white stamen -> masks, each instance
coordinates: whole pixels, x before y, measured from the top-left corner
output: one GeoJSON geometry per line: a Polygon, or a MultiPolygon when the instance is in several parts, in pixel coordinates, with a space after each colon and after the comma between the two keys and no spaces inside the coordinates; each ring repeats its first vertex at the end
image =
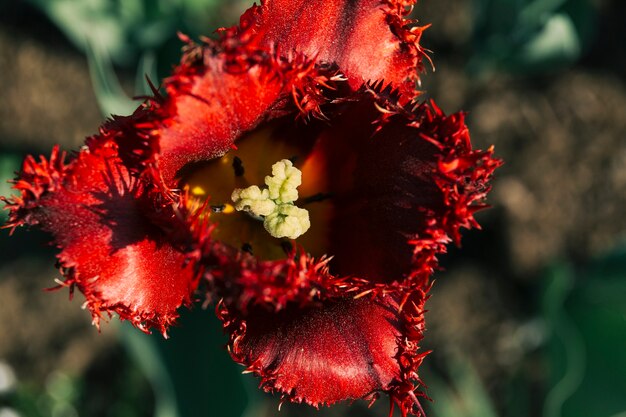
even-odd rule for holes
{"type": "Polygon", "coordinates": [[[272,165],[272,176],[265,176],[265,183],[268,187],[269,191],[269,197],[279,203],[290,203],[296,201],[298,198],[298,194],[297,187],[301,185],[302,174],[300,170],[294,167],[292,162],[286,158],[272,165]]]}
{"type": "Polygon", "coordinates": [[[290,239],[295,239],[305,233],[310,227],[310,221],[308,211],[291,204],[280,204],[273,213],[265,217],[264,222],[265,229],[273,236],[278,238],[282,237],[286,237],[290,239]]]}
{"type": "Polygon", "coordinates": [[[298,199],[297,187],[302,183],[302,174],[300,170],[294,167],[290,160],[284,159],[272,165],[272,176],[265,176],[265,182],[268,188],[261,189],[255,185],[242,189],[235,189],[231,196],[237,211],[246,211],[253,215],[262,217],[265,228],[273,237],[295,239],[305,233],[310,227],[309,212],[292,204],[298,199]]]}
{"type": "Polygon", "coordinates": [[[273,201],[269,199],[269,191],[266,189],[261,190],[258,186],[254,185],[243,189],[235,189],[231,196],[232,201],[235,202],[235,207],[237,211],[248,211],[257,216],[266,216],[272,213],[275,209],[276,205],[273,201]]]}

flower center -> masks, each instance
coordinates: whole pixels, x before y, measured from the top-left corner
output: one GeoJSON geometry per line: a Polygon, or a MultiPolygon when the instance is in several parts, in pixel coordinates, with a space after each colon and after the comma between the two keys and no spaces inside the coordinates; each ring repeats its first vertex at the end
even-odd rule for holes
{"type": "Polygon", "coordinates": [[[215,239],[267,260],[284,258],[286,252],[291,249],[290,239],[297,239],[297,243],[314,256],[321,256],[327,252],[329,223],[332,210],[332,200],[319,186],[327,183],[323,170],[308,161],[306,156],[311,151],[297,141],[283,139],[275,127],[269,127],[254,132],[239,140],[236,147],[221,157],[199,165],[182,181],[194,197],[200,200],[208,199],[208,213],[216,227],[212,235],[215,239]]]}
{"type": "Polygon", "coordinates": [[[255,184],[244,189],[236,188],[230,197],[235,204],[235,210],[248,212],[253,217],[263,221],[265,230],[273,237],[295,239],[305,233],[310,227],[309,214],[307,210],[298,207],[293,204],[298,198],[297,188],[301,183],[302,172],[296,168],[290,160],[284,159],[272,165],[272,176],[265,176],[265,182],[268,188],[261,189],[255,184]]]}

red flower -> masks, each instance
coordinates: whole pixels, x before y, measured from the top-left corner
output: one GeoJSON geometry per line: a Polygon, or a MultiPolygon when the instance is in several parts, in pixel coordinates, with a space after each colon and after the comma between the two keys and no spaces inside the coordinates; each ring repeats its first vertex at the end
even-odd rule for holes
{"type": "Polygon", "coordinates": [[[219,38],[196,45],[187,39],[181,64],[165,82],[166,97],[156,93],[129,117],[114,117],[68,162],[56,147],[49,159],[28,157],[14,187],[21,195],[5,200],[11,213],[7,227],[38,224],[53,235],[65,286],[81,290],[96,325],[103,313],[115,313],[147,332],[154,327],[165,334],[181,305],[190,305],[197,293],[217,302],[217,312],[229,334],[231,357],[262,378],[263,389],[280,393],[284,399],[316,405],[357,398],[374,399],[385,391],[404,413],[423,414],[418,401],[420,381],[417,372],[425,353],[418,350],[424,328],[423,309],[437,257],[450,241],[460,242],[459,228],[478,227],[473,217],[489,189],[490,174],[501,163],[488,152],[472,150],[463,114],[447,116],[433,103],[417,104],[415,85],[425,55],[418,42],[423,29],[405,19],[413,0],[311,1],[267,1],[246,11],[237,27],[221,30],[219,38]],[[229,197],[236,187],[259,184],[274,162],[291,158],[302,171],[301,204],[310,214],[311,229],[295,242],[269,236],[256,216],[233,211],[229,197]],[[210,196],[205,204],[197,203],[200,193],[210,196]]]}

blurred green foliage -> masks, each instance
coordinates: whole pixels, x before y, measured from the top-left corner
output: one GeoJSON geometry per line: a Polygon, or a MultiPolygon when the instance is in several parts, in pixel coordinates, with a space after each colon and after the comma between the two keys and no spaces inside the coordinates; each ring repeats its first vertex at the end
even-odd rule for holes
{"type": "Polygon", "coordinates": [[[626,243],[607,256],[578,271],[562,266],[555,267],[548,277],[548,290],[544,299],[544,310],[553,330],[549,353],[549,362],[552,367],[552,388],[548,394],[543,417],[589,417],[611,417],[626,413],[626,298],[626,243]]]}
{"type": "MultiPolygon", "coordinates": [[[[536,312],[546,335],[539,352],[531,353],[523,360],[532,368],[537,361],[537,353],[543,366],[544,398],[540,413],[543,417],[626,417],[626,354],[626,269],[626,243],[611,253],[577,269],[567,262],[557,263],[548,270],[536,292],[540,297],[536,312]]],[[[485,388],[467,356],[451,355],[447,360],[446,379],[425,367],[421,375],[428,385],[428,395],[435,399],[430,408],[432,417],[497,417],[496,403],[485,388]]],[[[534,415],[531,392],[538,389],[525,372],[525,365],[520,363],[518,372],[498,391],[506,393],[505,409],[500,412],[501,417],[521,417],[534,415]]]]}
{"type": "Polygon", "coordinates": [[[449,383],[438,374],[429,369],[427,364],[422,365],[421,374],[423,380],[427,382],[428,387],[427,391],[433,402],[429,404],[429,414],[438,417],[497,417],[494,405],[478,374],[469,361],[462,356],[449,357],[447,372],[449,376],[449,383]]]}
{"type": "MultiPolygon", "coordinates": [[[[23,155],[5,151],[0,151],[0,196],[9,196],[13,193],[11,181],[15,178],[15,173],[19,170],[23,159],[23,155]]],[[[0,210],[0,221],[2,223],[6,220],[8,211],[4,210],[0,210]]]]}
{"type": "Polygon", "coordinates": [[[254,382],[253,378],[241,375],[243,368],[232,361],[224,347],[227,341],[225,337],[220,334],[221,324],[211,311],[198,308],[191,311],[183,311],[178,325],[170,330],[171,339],[164,339],[161,334],[145,335],[126,323],[123,327],[122,340],[133,358],[150,381],[155,392],[155,417],[204,417],[213,415],[223,417],[239,417],[244,411],[248,403],[253,403],[257,396],[247,394],[244,384],[254,382]]]}
{"type": "Polygon", "coordinates": [[[174,37],[177,31],[187,32],[191,34],[205,34],[212,29],[209,25],[222,3],[218,0],[28,0],[43,11],[66,35],[75,45],[85,51],[89,47],[110,57],[113,62],[119,65],[133,65],[145,51],[157,50],[174,37]]]}
{"type": "Polygon", "coordinates": [[[135,95],[148,94],[146,75],[158,85],[161,76],[169,74],[171,67],[178,61],[182,44],[177,37],[178,31],[194,37],[210,35],[215,28],[232,24],[244,6],[251,2],[244,0],[235,0],[228,2],[220,0],[27,0],[46,14],[60,29],[74,45],[85,52],[88,58],[97,99],[102,112],[107,116],[113,114],[129,114],[139,105],[123,90],[113,65],[136,70],[135,95]]]}
{"type": "Polygon", "coordinates": [[[474,73],[482,73],[497,70],[502,70],[522,74],[558,71],[578,60],[591,41],[596,21],[596,12],[590,0],[474,0],[475,13],[474,40],[474,53],[470,61],[469,68],[474,73]]]}
{"type": "Polygon", "coordinates": [[[70,375],[59,370],[51,373],[42,383],[36,384],[32,382],[18,384],[13,391],[0,396],[0,408],[12,410],[19,416],[26,417],[75,417],[79,416],[102,417],[150,417],[154,408],[151,390],[140,369],[126,358],[115,357],[115,369],[96,370],[80,376],[70,375]]]}
{"type": "Polygon", "coordinates": [[[232,361],[224,347],[227,339],[220,332],[221,324],[211,311],[197,308],[191,311],[184,311],[176,327],[170,329],[171,339],[165,339],[159,334],[146,335],[126,323],[109,322],[120,330],[120,340],[126,351],[118,349],[95,361],[83,375],[70,375],[60,370],[53,372],[41,383],[17,383],[7,392],[0,391],[0,411],[4,407],[16,411],[21,417],[74,417],[78,416],[99,417],[204,417],[213,415],[223,417],[238,417],[244,414],[249,407],[254,408],[263,395],[256,387],[257,381],[249,375],[242,376],[241,372],[243,368],[232,361]]]}

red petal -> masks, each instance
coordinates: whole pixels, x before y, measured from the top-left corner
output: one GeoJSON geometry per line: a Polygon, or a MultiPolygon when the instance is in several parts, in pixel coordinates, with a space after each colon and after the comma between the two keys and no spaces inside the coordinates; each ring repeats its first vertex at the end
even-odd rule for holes
{"type": "Polygon", "coordinates": [[[436,106],[424,104],[410,110],[400,106],[391,90],[375,87],[359,97],[340,106],[340,115],[334,115],[330,112],[329,127],[322,132],[315,147],[303,166],[303,175],[307,176],[309,169],[325,172],[326,181],[320,182],[316,191],[333,195],[334,214],[330,229],[328,255],[333,257],[330,267],[331,273],[341,276],[354,276],[376,282],[388,283],[408,280],[424,287],[437,264],[436,255],[446,251],[446,245],[452,240],[460,242],[459,228],[478,227],[473,215],[488,191],[491,174],[501,161],[492,158],[492,150],[485,152],[472,150],[463,114],[445,116],[436,106]]]}
{"type": "Polygon", "coordinates": [[[65,165],[56,147],[49,162],[43,159],[38,163],[28,157],[15,187],[21,191],[21,197],[9,202],[10,214],[9,226],[38,224],[54,236],[54,243],[62,249],[58,256],[61,270],[66,278],[65,285],[78,287],[83,293],[96,324],[103,313],[115,313],[144,330],[154,327],[163,333],[178,315],[176,311],[182,304],[188,304],[197,283],[197,273],[191,264],[185,266],[188,256],[177,248],[161,226],[167,224],[173,227],[177,224],[171,208],[153,198],[147,186],[129,175],[119,160],[116,147],[110,143],[97,149],[83,150],[71,164],[65,165]]]}
{"type": "Polygon", "coordinates": [[[322,117],[320,106],[329,100],[324,94],[334,88],[336,69],[320,65],[300,54],[291,54],[287,57],[279,57],[272,48],[255,46],[247,43],[245,33],[230,33],[215,41],[207,40],[199,45],[187,43],[180,65],[165,83],[166,97],[153,88],[155,96],[150,98],[129,117],[115,116],[101,127],[99,134],[88,139],[87,144],[91,147],[114,140],[120,150],[120,157],[133,173],[143,173],[150,167],[156,183],[163,181],[169,187],[176,188],[179,171],[189,163],[211,160],[220,156],[236,146],[235,141],[260,123],[289,113],[306,117],[322,117]]]}
{"type": "Polygon", "coordinates": [[[189,163],[213,159],[222,155],[235,146],[235,141],[260,123],[299,109],[304,116],[323,117],[320,106],[326,102],[325,91],[333,90],[338,71],[328,64],[338,64],[342,72],[347,74],[351,86],[356,90],[365,80],[384,79],[402,90],[404,99],[414,96],[415,70],[422,53],[417,43],[422,32],[418,29],[407,30],[403,18],[404,2],[389,1],[385,6],[378,1],[368,0],[359,3],[347,2],[302,2],[290,3],[267,1],[262,7],[254,7],[243,15],[240,27],[223,31],[221,39],[198,45],[188,43],[180,65],[165,83],[167,97],[157,96],[130,117],[117,117],[102,128],[99,136],[91,138],[89,142],[112,139],[119,145],[125,164],[133,169],[158,162],[159,174],[168,186],[176,186],[175,179],[179,170],[189,163]],[[316,26],[319,30],[313,37],[301,29],[301,22],[294,21],[282,8],[302,7],[302,16],[319,21],[316,26]],[[348,21],[336,20],[345,17],[348,21]]]}
{"type": "Polygon", "coordinates": [[[236,139],[259,123],[296,110],[296,104],[305,115],[320,113],[319,106],[324,99],[320,91],[331,84],[335,71],[328,68],[322,68],[300,55],[291,55],[286,58],[279,57],[269,48],[255,48],[245,43],[242,35],[224,36],[219,42],[198,46],[190,45],[181,65],[167,82],[166,87],[169,96],[163,105],[171,116],[164,124],[159,133],[160,153],[159,161],[163,177],[169,182],[180,168],[191,162],[208,160],[222,155],[232,148],[236,139]]]}
{"type": "Polygon", "coordinates": [[[227,152],[241,134],[255,126],[267,112],[269,106],[276,101],[283,88],[282,80],[266,68],[259,66],[242,73],[230,74],[224,70],[222,60],[212,57],[207,59],[206,66],[201,73],[188,80],[182,81],[184,66],[173,78],[177,82],[170,82],[167,89],[170,96],[172,111],[175,115],[160,133],[160,166],[165,179],[171,179],[181,167],[190,162],[213,159],[227,152]],[[181,82],[188,82],[189,86],[181,87],[181,82]]]}
{"type": "Polygon", "coordinates": [[[263,0],[260,6],[255,6],[242,17],[241,28],[252,27],[258,37],[255,41],[265,45],[275,44],[284,54],[295,50],[324,62],[336,63],[348,78],[351,86],[356,89],[366,81],[384,80],[401,89],[405,98],[410,99],[416,95],[415,86],[425,53],[419,44],[423,28],[411,26],[413,22],[404,19],[416,1],[406,0],[338,0],[334,1],[312,0],[263,0]]]}
{"type": "Polygon", "coordinates": [[[268,310],[277,311],[284,309],[290,303],[302,306],[310,304],[321,296],[325,297],[345,292],[345,280],[333,278],[328,272],[328,258],[317,260],[305,254],[293,252],[284,259],[275,261],[264,261],[216,241],[204,261],[212,266],[204,276],[208,281],[210,297],[217,297],[227,305],[246,315],[250,309],[260,306],[268,310]]]}
{"type": "Polygon", "coordinates": [[[415,353],[423,328],[423,311],[414,310],[414,317],[405,312],[401,313],[397,304],[389,297],[384,297],[382,301],[345,299],[323,301],[321,305],[304,308],[291,307],[279,313],[273,313],[259,309],[250,313],[245,319],[230,313],[224,305],[218,306],[218,312],[231,336],[231,353],[235,360],[247,366],[249,371],[261,376],[264,390],[281,393],[283,398],[316,406],[348,399],[376,398],[378,392],[386,391],[399,401],[415,389],[417,370],[423,355],[415,353]],[[403,340],[413,344],[410,352],[406,350],[403,340]]]}
{"type": "MultiPolygon", "coordinates": [[[[286,94],[291,95],[304,115],[322,116],[320,106],[324,101],[323,89],[332,88],[335,71],[319,63],[337,64],[348,77],[350,85],[356,90],[364,81],[384,79],[402,90],[404,102],[416,94],[414,88],[423,53],[418,43],[422,28],[409,28],[403,17],[412,2],[392,0],[382,3],[378,0],[324,2],[308,1],[268,1],[252,8],[242,16],[240,26],[223,31],[222,39],[199,46],[189,44],[180,66],[165,84],[169,97],[159,104],[161,112],[151,119],[157,121],[148,135],[153,135],[153,149],[160,150],[159,162],[162,176],[170,186],[176,174],[187,163],[215,158],[227,152],[238,138],[264,120],[268,120],[286,111],[286,94]],[[316,33],[301,29],[315,22],[316,33]],[[291,10],[300,18],[294,19],[291,10]]],[[[150,127],[152,122],[139,124],[150,127]]]]}

